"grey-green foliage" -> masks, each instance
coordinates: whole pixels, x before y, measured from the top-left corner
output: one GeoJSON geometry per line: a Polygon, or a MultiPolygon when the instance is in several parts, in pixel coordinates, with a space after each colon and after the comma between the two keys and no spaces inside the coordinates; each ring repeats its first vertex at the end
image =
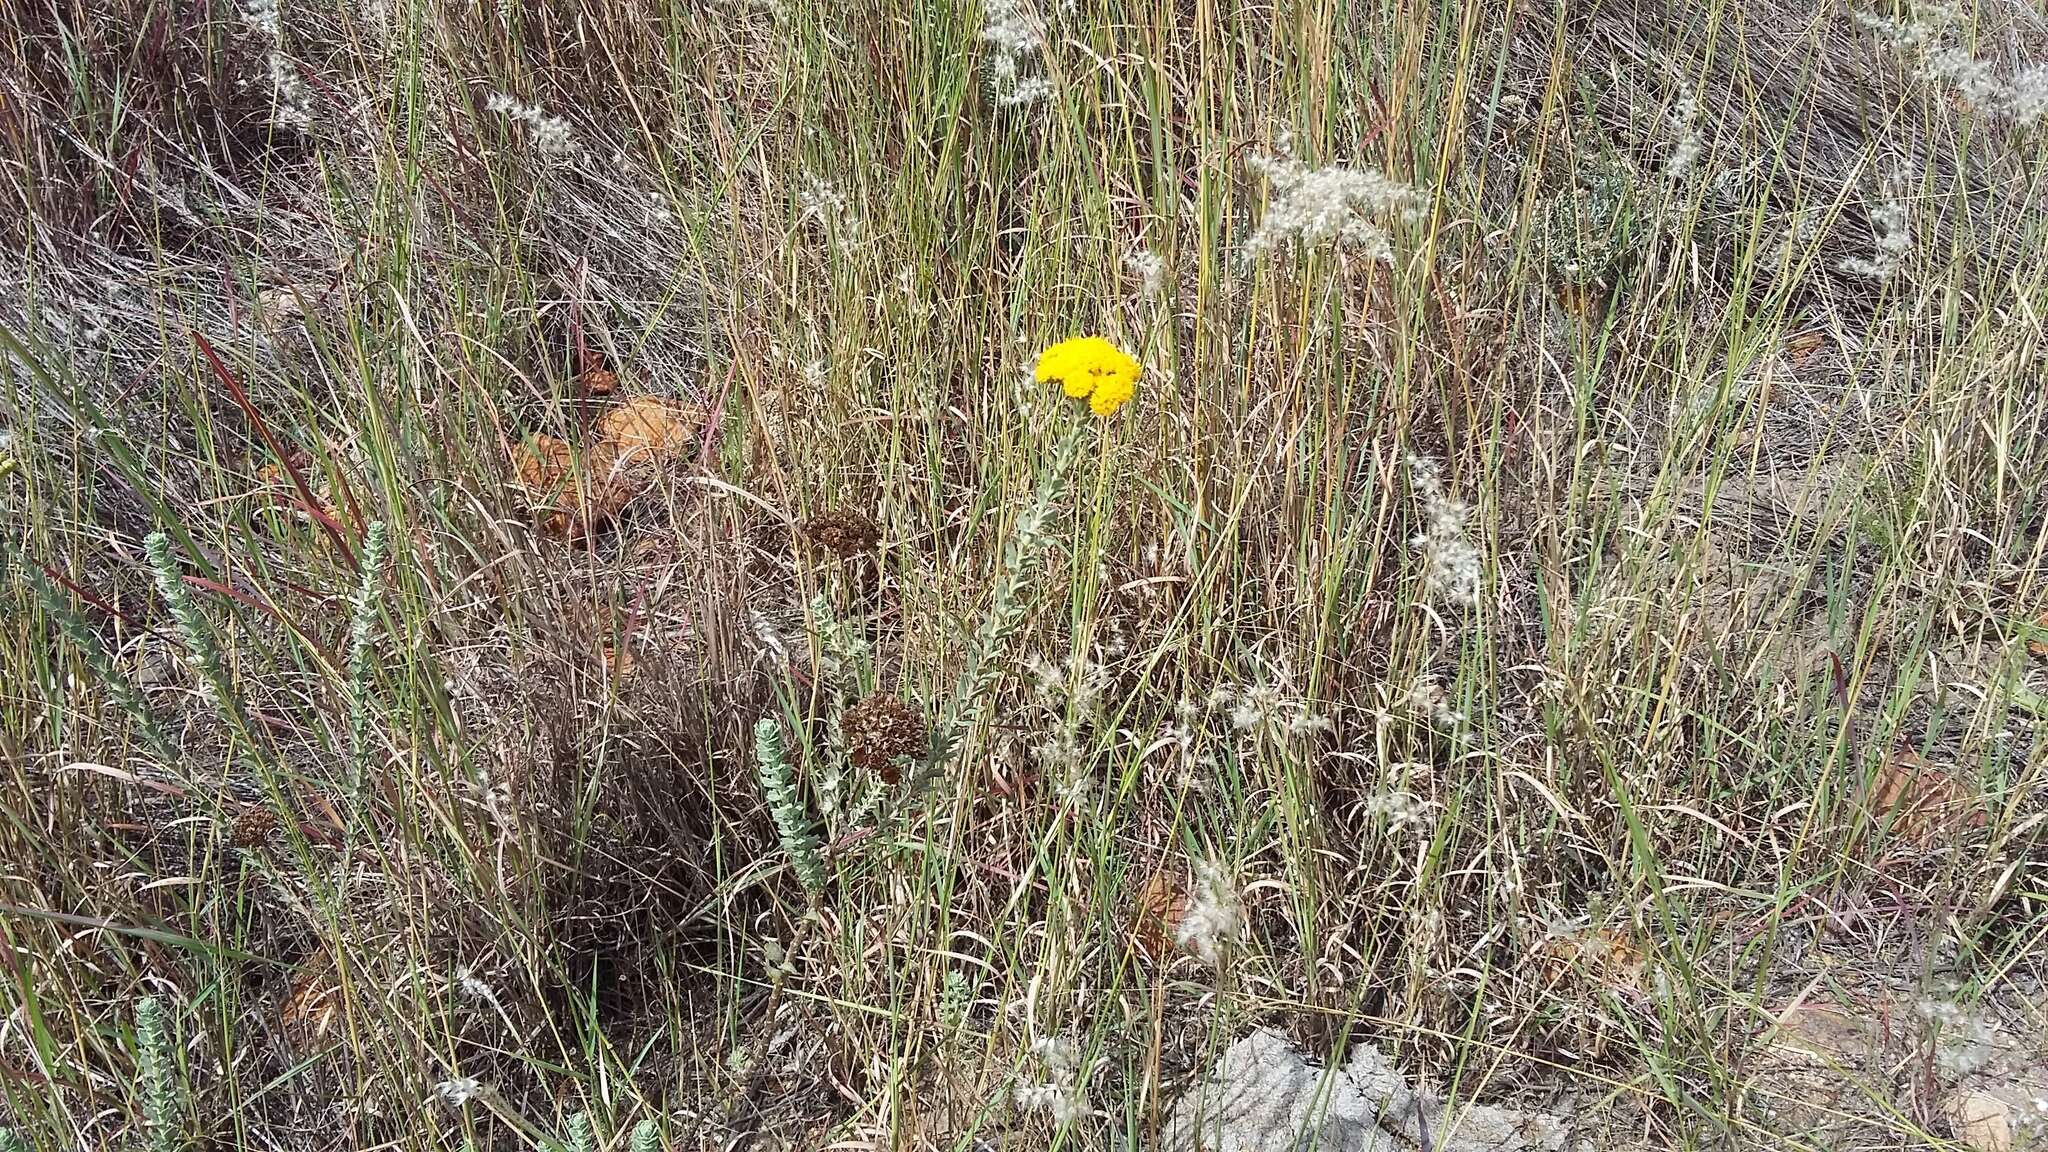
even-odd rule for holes
{"type": "Polygon", "coordinates": [[[951,969],[946,972],[941,993],[940,1016],[943,1030],[949,1035],[956,1035],[965,1024],[973,993],[972,985],[965,973],[958,969],[951,969]]]}
{"type": "Polygon", "coordinates": [[[11,1129],[0,1129],[0,1152],[31,1152],[30,1146],[21,1136],[11,1129]]]}
{"type": "Polygon", "coordinates": [[[650,1117],[639,1121],[632,1131],[629,1143],[629,1152],[660,1152],[661,1146],[659,1122],[650,1117]]]}
{"type": "Polygon", "coordinates": [[[148,1152],[179,1152],[184,1146],[181,1130],[182,1094],[172,1046],[162,1005],[156,997],[146,997],[138,1003],[136,1011],[136,1037],[139,1084],[148,1152]]]}
{"type": "Polygon", "coordinates": [[[162,731],[145,699],[120,671],[100,639],[56,590],[38,568],[23,557],[21,564],[23,576],[48,615],[64,635],[81,653],[116,705],[131,718],[144,742],[158,759],[167,763],[176,759],[176,750],[162,731]]]}
{"type": "MultiPolygon", "coordinates": [[[[1051,540],[1050,524],[1056,500],[1091,428],[1087,423],[1075,423],[1058,444],[1047,467],[1037,476],[1032,497],[1021,513],[1002,549],[991,606],[978,625],[966,654],[966,664],[934,730],[927,755],[904,788],[905,799],[913,799],[937,777],[975,723],[1009,664],[999,658],[1029,614],[1025,591],[1035,581],[1039,564],[1051,540]]],[[[907,802],[897,812],[909,810],[907,802]]]]}
{"type": "Polygon", "coordinates": [[[568,1136],[566,1146],[566,1152],[595,1152],[595,1143],[590,1116],[587,1111],[578,1111],[569,1117],[567,1123],[568,1136]]]}
{"type": "Polygon", "coordinates": [[[228,686],[219,652],[208,623],[201,614],[183,581],[179,565],[172,553],[168,536],[160,531],[149,534],[145,540],[145,549],[159,593],[167,604],[186,644],[190,657],[201,673],[205,691],[213,703],[225,714],[234,713],[234,697],[228,686]]]}
{"type": "Polygon", "coordinates": [[[1559,283],[1601,289],[1608,287],[1638,244],[1634,175],[1620,159],[1603,153],[1582,164],[1570,189],[1550,200],[1544,222],[1545,250],[1559,283]]]}
{"type": "Polygon", "coordinates": [[[820,590],[811,597],[807,613],[818,642],[820,662],[842,682],[862,694],[873,689],[874,673],[872,647],[856,621],[841,619],[824,591],[820,590]]]}
{"type": "Polygon", "coordinates": [[[360,579],[352,600],[348,672],[349,752],[351,769],[359,786],[366,769],[368,728],[371,712],[369,698],[370,661],[374,651],[381,568],[386,554],[388,534],[385,523],[380,520],[369,523],[361,558],[360,579]]]}
{"type": "Polygon", "coordinates": [[[824,892],[827,878],[818,839],[812,828],[808,813],[797,790],[793,771],[785,755],[780,725],[772,718],[764,717],[755,725],[755,745],[758,776],[780,838],[805,889],[814,896],[824,892]]]}

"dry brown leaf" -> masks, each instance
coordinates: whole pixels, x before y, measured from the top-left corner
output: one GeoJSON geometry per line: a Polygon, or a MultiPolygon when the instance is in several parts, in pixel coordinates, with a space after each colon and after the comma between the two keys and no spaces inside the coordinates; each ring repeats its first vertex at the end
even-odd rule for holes
{"type": "Polygon", "coordinates": [[[615,683],[621,683],[631,675],[637,663],[637,659],[630,643],[616,644],[606,642],[602,647],[602,658],[608,677],[615,683]]]}
{"type": "Polygon", "coordinates": [[[529,442],[518,445],[513,451],[515,473],[520,484],[534,493],[552,496],[564,486],[574,467],[573,448],[565,441],[542,434],[536,434],[529,442]]]}
{"type": "Polygon", "coordinates": [[[1600,296],[1599,289],[1594,285],[1586,283],[1561,283],[1556,287],[1555,296],[1560,306],[1568,315],[1581,320],[1596,319],[1600,296]]]}
{"type": "Polygon", "coordinates": [[[1189,898],[1176,877],[1162,869],[1153,873],[1140,890],[1131,918],[1130,933],[1133,942],[1146,958],[1156,963],[1172,957],[1175,934],[1188,908],[1189,898]]]}
{"type": "Polygon", "coordinates": [[[1548,970],[1549,982],[1554,987],[1575,971],[1597,983],[1618,989],[1640,992],[1644,989],[1645,961],[1642,952],[1621,933],[1611,928],[1598,928],[1550,937],[1538,948],[1537,954],[1548,970]]]}
{"type": "MultiPolygon", "coordinates": [[[[256,474],[258,482],[267,487],[287,487],[291,483],[289,475],[281,462],[273,460],[264,463],[258,467],[256,474]]],[[[304,468],[306,464],[294,461],[299,467],[304,468]]]]}
{"type": "Polygon", "coordinates": [[[2034,627],[2037,631],[2038,637],[2028,640],[2028,648],[2031,654],[2038,658],[2048,658],[2048,639],[2038,638],[2042,636],[2048,636],[2048,612],[2044,612],[2035,622],[2034,627]]]}
{"type": "Polygon", "coordinates": [[[659,397],[637,396],[628,399],[598,418],[593,427],[593,438],[596,445],[609,445],[619,462],[630,463],[641,457],[659,464],[679,457],[696,431],[695,413],[681,405],[659,397]]]}
{"type": "Polygon", "coordinates": [[[579,539],[605,526],[650,485],[659,467],[680,457],[695,432],[695,411],[659,397],[640,396],[631,398],[600,416],[591,427],[591,441],[579,456],[568,441],[540,434],[513,449],[514,475],[533,500],[544,530],[552,536],[579,539]]]}
{"type": "Polygon", "coordinates": [[[309,286],[302,288],[286,285],[264,289],[257,293],[255,315],[259,323],[268,330],[275,330],[303,320],[305,316],[304,299],[319,299],[319,292],[309,286]]]}
{"type": "Polygon", "coordinates": [[[1850,1067],[1861,1065],[1880,1045],[1878,1025],[1868,1013],[1852,1012],[1832,1003],[1801,1002],[1791,1005],[1776,1015],[1774,1025],[1767,1038],[1771,1051],[1779,1057],[1800,1064],[1812,1063],[1814,1058],[1827,1065],[1850,1067]]]}
{"type": "Polygon", "coordinates": [[[599,478],[594,482],[587,481],[569,442],[539,433],[513,450],[514,474],[520,486],[525,489],[545,533],[573,541],[603,526],[625,502],[610,482],[611,454],[595,449],[585,453],[580,462],[583,468],[599,478]]]}
{"type": "Polygon", "coordinates": [[[1783,345],[1783,353],[1787,361],[1795,367],[1802,367],[1814,359],[1828,346],[1828,336],[1818,329],[1795,334],[1786,338],[1783,345]]]}
{"type": "Polygon", "coordinates": [[[1880,767],[1871,792],[1870,812],[1873,819],[1888,824],[1892,836],[1923,844],[1950,829],[1983,827],[1988,818],[1984,807],[1945,771],[1902,745],[1880,767]]]}
{"type": "MultiPolygon", "coordinates": [[[[255,471],[260,490],[253,494],[266,501],[284,505],[302,519],[307,518],[307,511],[284,462],[273,459],[260,464],[255,471]]],[[[330,519],[339,518],[323,473],[315,471],[313,458],[304,451],[294,450],[289,455],[290,466],[297,469],[313,486],[320,513],[330,519]]]]}
{"type": "Polygon", "coordinates": [[[544,531],[553,536],[572,538],[590,524],[590,518],[584,514],[582,485],[578,484],[574,451],[568,441],[537,433],[527,442],[517,445],[512,452],[515,479],[525,490],[544,531]]]}
{"type": "Polygon", "coordinates": [[[280,1021],[287,1028],[318,1039],[325,1036],[337,1023],[340,1007],[340,988],[334,977],[333,963],[326,952],[318,952],[301,964],[285,1002],[280,1011],[280,1021]]]}
{"type": "Polygon", "coordinates": [[[580,374],[576,382],[576,390],[579,395],[586,398],[608,396],[617,390],[618,378],[615,372],[602,368],[591,368],[580,374]]]}

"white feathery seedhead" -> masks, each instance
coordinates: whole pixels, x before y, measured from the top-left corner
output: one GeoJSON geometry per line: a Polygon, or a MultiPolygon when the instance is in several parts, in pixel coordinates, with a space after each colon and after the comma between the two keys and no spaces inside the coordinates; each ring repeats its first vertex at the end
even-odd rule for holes
{"type": "Polygon", "coordinates": [[[477,1080],[467,1076],[438,1082],[435,1086],[436,1094],[452,1107],[463,1107],[482,1093],[484,1086],[477,1080]]]}
{"type": "Polygon", "coordinates": [[[539,106],[527,104],[505,93],[493,92],[486,97],[486,110],[523,125],[531,143],[542,155],[556,159],[566,159],[574,156],[581,150],[573,129],[566,119],[546,114],[539,106]]]}
{"type": "Polygon", "coordinates": [[[1242,251],[1247,262],[1296,247],[1348,246],[1384,263],[1393,261],[1393,240],[1384,221],[1411,223],[1418,219],[1425,201],[1421,193],[1375,170],[1334,165],[1312,169],[1283,150],[1273,154],[1254,154],[1246,160],[1249,167],[1267,180],[1272,194],[1263,217],[1242,251]]]}
{"type": "Polygon", "coordinates": [[[1470,608],[1477,605],[1482,572],[1482,555],[1466,534],[1470,506],[1446,493],[1437,464],[1426,457],[1410,456],[1411,483],[1423,513],[1424,529],[1411,543],[1425,558],[1425,584],[1431,597],[1456,606],[1470,608]]]}
{"type": "Polygon", "coordinates": [[[1026,0],[984,0],[984,25],[979,39],[991,48],[988,81],[991,93],[1000,107],[1026,107],[1049,100],[1055,92],[1049,79],[1043,75],[1041,57],[1046,41],[1044,26],[1026,0]]]}
{"type": "Polygon", "coordinates": [[[1194,882],[1188,906],[1175,930],[1175,942],[1212,967],[1218,966],[1224,950],[1240,938],[1246,923],[1243,905],[1232,877],[1217,863],[1204,860],[1194,864],[1194,882]]]}

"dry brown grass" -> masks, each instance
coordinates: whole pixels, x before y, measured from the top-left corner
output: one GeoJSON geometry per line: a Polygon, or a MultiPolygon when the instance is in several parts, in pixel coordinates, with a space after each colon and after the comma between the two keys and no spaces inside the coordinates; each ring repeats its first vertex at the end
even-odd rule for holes
{"type": "MultiPolygon", "coordinates": [[[[1249,1024],[1276,1023],[1326,1055],[1362,1035],[1458,1094],[1572,1105],[1599,1145],[1905,1147],[1956,1134],[1954,1102],[2037,1074],[2043,1021],[2042,585],[2042,129],[1971,107],[1888,52],[1844,4],[1082,5],[1044,10],[1050,105],[999,107],[971,7],[391,3],[284,11],[283,67],[309,94],[310,125],[280,114],[270,40],[231,8],[0,0],[0,291],[5,722],[0,722],[0,1122],[36,1148],[125,1145],[144,1135],[131,1007],[145,993],[170,1006],[187,1103],[176,1130],[227,1147],[534,1147],[586,1110],[611,1147],[646,1116],[678,1147],[740,1139],[954,1148],[1054,1139],[1046,1114],[1012,1106],[1035,1040],[1071,1036],[1088,1054],[1075,1145],[1150,1139],[1172,1094],[1249,1024]],[[1392,267],[1329,254],[1249,266],[1239,258],[1268,191],[1241,160],[1286,138],[1303,159],[1378,165],[1430,195],[1392,267]],[[1080,329],[1112,334],[1147,365],[1139,400],[1047,482],[1075,414],[1022,380],[1039,346],[1080,329]],[[1484,560],[1476,610],[1433,599],[1413,539],[1427,527],[1413,459],[1438,463],[1484,560]],[[763,805],[751,732],[778,723],[830,883],[807,897],[763,805]],[[1198,859],[1237,878],[1249,928],[1212,970],[1172,942],[1198,859]],[[234,690],[212,702],[140,549],[167,531],[234,690]],[[351,677],[351,599],[368,519],[391,525],[392,561],[373,581],[369,678],[351,677]],[[1803,1005],[1886,1023],[1876,1040],[1834,1037],[1789,1071],[1783,1036],[1803,1005]],[[1840,268],[1869,256],[1889,196],[1910,204],[1912,245],[1882,284],[1840,268]],[[1014,570],[1035,490],[1051,497],[1011,628],[978,631],[1014,570]],[[580,152],[552,158],[492,93],[564,118],[580,152]],[[179,753],[152,755],[104,669],[133,684],[179,753]],[[1703,149],[1690,173],[1666,174],[1688,91],[1703,149]],[[954,715],[971,721],[930,770],[899,772],[954,715]],[[1163,258],[1160,295],[1145,297],[1133,250],[1163,258]],[[485,1090],[457,1107],[435,1086],[468,1078],[485,1090]],[[368,771],[348,752],[367,715],[368,771]]],[[[2020,0],[1983,0],[1969,47],[2006,76],[2048,52],[2048,25],[2020,0]]]]}

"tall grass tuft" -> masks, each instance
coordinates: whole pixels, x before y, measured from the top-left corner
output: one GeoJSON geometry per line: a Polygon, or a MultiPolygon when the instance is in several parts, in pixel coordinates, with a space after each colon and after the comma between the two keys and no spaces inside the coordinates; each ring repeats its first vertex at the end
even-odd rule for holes
{"type": "Polygon", "coordinates": [[[116,706],[129,717],[152,754],[165,764],[176,763],[178,756],[177,749],[163,732],[146,700],[119,669],[99,638],[56,590],[34,564],[23,557],[20,564],[23,577],[44,609],[67,639],[79,650],[116,706]]]}

